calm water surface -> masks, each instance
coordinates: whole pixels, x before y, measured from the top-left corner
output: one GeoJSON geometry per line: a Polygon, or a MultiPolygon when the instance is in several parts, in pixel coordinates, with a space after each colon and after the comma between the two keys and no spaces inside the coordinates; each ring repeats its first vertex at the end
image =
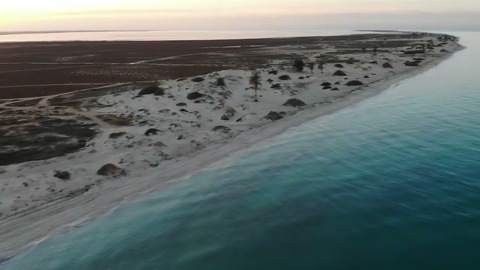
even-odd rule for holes
{"type": "Polygon", "coordinates": [[[40,244],[3,265],[2,269],[176,269],[180,270],[287,269],[480,269],[480,75],[480,38],[479,34],[461,33],[462,41],[468,48],[437,67],[354,106],[305,124],[262,144],[249,153],[225,166],[197,174],[186,180],[174,183],[157,193],[101,217],[84,227],[40,244]]]}
{"type": "Polygon", "coordinates": [[[205,40],[228,39],[262,38],[283,37],[323,36],[360,34],[360,32],[349,30],[299,30],[295,31],[134,31],[90,32],[75,32],[53,33],[14,34],[8,35],[0,35],[0,42],[13,42],[36,41],[74,41],[78,40],[101,41],[122,41],[155,40],[159,41],[164,40],[205,40]]]}

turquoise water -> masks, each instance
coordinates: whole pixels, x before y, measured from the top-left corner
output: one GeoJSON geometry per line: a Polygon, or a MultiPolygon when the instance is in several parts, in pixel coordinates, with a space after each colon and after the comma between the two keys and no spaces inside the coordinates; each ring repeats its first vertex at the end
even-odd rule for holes
{"type": "Polygon", "coordinates": [[[433,69],[354,106],[305,124],[262,144],[255,150],[224,166],[197,174],[186,180],[173,183],[161,191],[110,213],[77,230],[42,243],[8,262],[1,269],[189,269],[201,270],[263,269],[480,269],[480,75],[480,35],[462,33],[462,43],[470,47],[433,69]]]}

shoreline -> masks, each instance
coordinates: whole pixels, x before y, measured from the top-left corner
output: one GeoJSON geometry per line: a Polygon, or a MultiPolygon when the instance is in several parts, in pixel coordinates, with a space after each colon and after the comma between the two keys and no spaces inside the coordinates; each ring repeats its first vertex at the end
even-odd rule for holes
{"type": "MultiPolygon", "coordinates": [[[[455,50],[420,67],[397,74],[391,75],[361,87],[353,89],[350,93],[328,104],[324,104],[319,108],[313,103],[309,108],[298,111],[295,115],[241,133],[233,140],[226,141],[219,144],[209,145],[203,150],[182,156],[177,159],[165,161],[156,168],[156,175],[145,176],[141,173],[129,174],[126,178],[115,180],[115,183],[104,183],[100,194],[88,194],[61,202],[56,206],[52,205],[24,216],[16,217],[11,220],[0,220],[0,258],[10,258],[41,242],[86,224],[96,218],[132,201],[157,191],[167,184],[185,179],[198,172],[211,169],[229,160],[237,158],[254,149],[256,145],[296,127],[300,126],[318,118],[338,111],[358,103],[366,99],[377,95],[403,81],[425,72],[438,65],[463,48],[462,46],[455,50]],[[136,179],[135,183],[128,182],[128,179],[136,179]],[[158,181],[158,175],[161,175],[162,181],[158,181]]],[[[105,131],[102,136],[109,135],[105,131]]]]}

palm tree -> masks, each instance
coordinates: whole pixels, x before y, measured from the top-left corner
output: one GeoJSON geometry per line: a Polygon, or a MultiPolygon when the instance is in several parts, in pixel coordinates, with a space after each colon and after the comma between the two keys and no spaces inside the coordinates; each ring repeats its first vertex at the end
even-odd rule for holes
{"type": "Polygon", "coordinates": [[[321,73],[323,73],[324,67],[324,63],[323,62],[319,62],[318,65],[319,70],[320,68],[321,73]]]}
{"type": "Polygon", "coordinates": [[[251,84],[254,88],[255,92],[255,102],[258,102],[257,93],[257,91],[259,87],[261,84],[261,77],[259,72],[257,71],[252,71],[252,75],[249,80],[250,86],[251,84]]]}
{"type": "Polygon", "coordinates": [[[315,63],[311,62],[307,64],[309,65],[308,66],[311,71],[312,75],[315,68],[315,63]]]}

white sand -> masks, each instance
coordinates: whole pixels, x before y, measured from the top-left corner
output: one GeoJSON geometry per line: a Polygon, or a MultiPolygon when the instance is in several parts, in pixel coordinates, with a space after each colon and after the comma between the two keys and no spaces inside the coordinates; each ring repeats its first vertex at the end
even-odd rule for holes
{"type": "MultiPolygon", "coordinates": [[[[48,236],[70,229],[114,208],[122,203],[159,189],[166,183],[186,177],[215,163],[246,152],[260,142],[308,121],[333,112],[379,93],[402,80],[418,74],[436,65],[460,47],[456,42],[450,42],[444,47],[449,52],[441,52],[439,47],[425,56],[403,56],[400,50],[374,55],[370,53],[357,53],[349,56],[361,61],[354,64],[343,64],[345,68],[337,68],[332,64],[325,64],[323,74],[317,68],[312,75],[307,67],[301,74],[289,70],[290,63],[272,63],[271,69],[261,70],[262,85],[258,92],[259,103],[253,101],[254,92],[249,85],[250,71],[238,70],[228,70],[204,76],[205,81],[196,84],[189,79],[181,81],[161,81],[158,85],[166,90],[165,96],[146,95],[134,99],[139,90],[120,94],[108,95],[98,98],[98,105],[84,109],[84,113],[93,116],[103,115],[130,116],[133,120],[131,126],[122,127],[112,126],[99,120],[102,132],[92,143],[80,152],[44,161],[38,161],[0,167],[0,211],[3,215],[0,219],[0,258],[7,258],[48,236]],[[96,175],[96,171],[105,163],[113,163],[126,170],[127,175],[114,178],[109,178],[96,175]],[[195,103],[185,97],[194,90],[211,97],[202,103],[195,103]],[[219,77],[223,77],[232,96],[223,100],[219,94],[225,90],[214,84],[219,77]],[[307,103],[302,109],[282,106],[289,98],[297,98],[307,103]],[[65,181],[53,177],[54,170],[68,170],[73,179],[65,181]],[[414,57],[426,58],[420,67],[407,67],[402,63],[414,57]],[[285,112],[285,118],[274,122],[264,118],[270,111],[285,112]],[[67,193],[84,189],[87,184],[91,187],[88,192],[70,199],[64,198],[67,193]],[[237,113],[227,121],[221,120],[227,107],[233,108],[237,113]],[[356,79],[366,84],[361,87],[345,86],[346,82],[356,79]],[[151,127],[160,130],[157,135],[145,137],[144,132],[151,127]],[[338,91],[322,90],[321,83],[330,82],[338,91]],[[268,79],[281,84],[282,90],[271,89],[268,79]],[[218,125],[229,127],[229,132],[211,131],[218,125]],[[271,70],[280,69],[272,64],[282,64],[284,70],[279,70],[277,75],[269,74],[271,70]],[[109,138],[110,133],[124,132],[127,134],[115,139],[109,138]],[[341,69],[348,75],[338,77],[331,74],[341,69]],[[293,79],[281,82],[278,77],[285,74],[293,79]],[[386,69],[381,66],[386,62],[392,63],[393,69],[386,69]],[[187,107],[177,107],[180,102],[188,103],[187,107]],[[179,112],[184,108],[189,112],[179,112]],[[373,60],[379,64],[370,64],[373,60]]],[[[300,51],[313,60],[318,55],[335,48],[327,48],[321,51],[300,51]]]]}

